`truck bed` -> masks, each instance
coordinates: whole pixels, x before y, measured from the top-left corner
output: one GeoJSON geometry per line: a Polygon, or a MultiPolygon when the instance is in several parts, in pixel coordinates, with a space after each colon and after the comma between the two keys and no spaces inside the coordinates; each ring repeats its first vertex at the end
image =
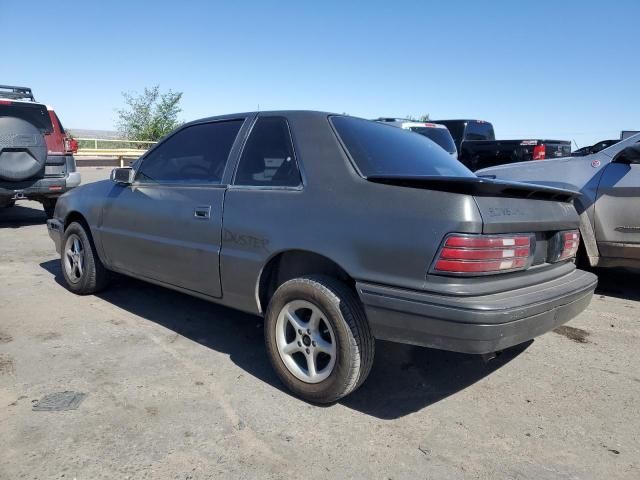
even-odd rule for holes
{"type": "Polygon", "coordinates": [[[486,140],[468,141],[462,141],[459,157],[460,161],[473,171],[493,166],[526,161],[534,160],[534,149],[539,146],[544,146],[544,159],[560,158],[571,155],[571,145],[570,141],[541,139],[498,140],[490,141],[486,140]]]}

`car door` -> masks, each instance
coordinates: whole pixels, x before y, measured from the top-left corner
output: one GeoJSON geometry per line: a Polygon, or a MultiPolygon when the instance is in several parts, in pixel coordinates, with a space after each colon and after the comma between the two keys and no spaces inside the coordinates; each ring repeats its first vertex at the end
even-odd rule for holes
{"type": "Polygon", "coordinates": [[[595,231],[601,255],[607,257],[630,258],[640,258],[640,203],[640,164],[621,161],[616,157],[611,163],[606,166],[598,186],[597,198],[595,204],[595,231]]]}
{"type": "Polygon", "coordinates": [[[145,278],[176,286],[213,297],[221,297],[219,262],[223,204],[226,186],[222,182],[229,157],[245,119],[233,119],[186,126],[170,136],[145,156],[137,169],[134,182],[130,185],[115,185],[105,203],[100,227],[102,247],[111,268],[145,278]]]}
{"type": "Polygon", "coordinates": [[[297,240],[312,232],[301,232],[295,219],[310,214],[301,200],[304,190],[301,171],[288,121],[285,117],[261,114],[257,119],[245,144],[234,178],[229,187],[225,199],[225,214],[221,262],[224,280],[225,297],[233,299],[236,307],[251,311],[255,308],[255,289],[260,270],[265,264],[270,255],[284,248],[295,248],[297,240]]]}

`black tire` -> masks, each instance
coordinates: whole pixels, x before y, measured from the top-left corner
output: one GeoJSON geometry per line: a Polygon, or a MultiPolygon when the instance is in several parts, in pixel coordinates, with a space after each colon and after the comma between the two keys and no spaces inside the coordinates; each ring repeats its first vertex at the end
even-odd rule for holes
{"type": "Polygon", "coordinates": [[[55,199],[46,199],[42,200],[42,203],[45,214],[47,218],[48,219],[52,219],[54,215],[55,208],[57,201],[57,199],[53,198],[55,199]]]}
{"type": "Polygon", "coordinates": [[[332,403],[354,391],[362,384],[369,374],[373,363],[375,348],[375,341],[360,301],[355,292],[345,284],[331,277],[316,275],[292,279],[281,285],[270,300],[265,317],[265,340],[267,352],[274,369],[284,385],[296,395],[305,400],[317,403],[332,403]],[[295,376],[286,366],[279,352],[276,339],[277,319],[282,309],[291,301],[302,300],[317,306],[331,325],[335,337],[337,353],[334,366],[328,377],[318,383],[306,383],[295,376]]]}
{"type": "Polygon", "coordinates": [[[13,200],[1,206],[4,208],[10,208],[15,206],[15,200],[13,200]]]}
{"type": "Polygon", "coordinates": [[[66,229],[63,238],[61,264],[63,274],[68,289],[74,293],[81,295],[86,295],[95,293],[105,288],[109,281],[109,273],[97,255],[96,250],[90,235],[82,224],[77,222],[72,222],[66,229]],[[79,239],[82,249],[82,257],[83,261],[82,272],[74,278],[75,272],[80,273],[77,269],[73,272],[68,272],[69,268],[65,262],[68,262],[67,247],[69,240],[79,239]]]}

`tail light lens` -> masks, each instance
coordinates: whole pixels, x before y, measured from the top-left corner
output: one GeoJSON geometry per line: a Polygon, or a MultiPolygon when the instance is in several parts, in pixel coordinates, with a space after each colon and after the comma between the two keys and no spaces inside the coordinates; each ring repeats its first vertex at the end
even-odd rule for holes
{"type": "Polygon", "coordinates": [[[580,239],[580,234],[578,230],[573,230],[569,231],[564,231],[556,233],[555,249],[555,253],[551,259],[552,262],[560,261],[572,258],[576,256],[579,247],[580,239]]]}
{"type": "Polygon", "coordinates": [[[452,234],[445,239],[432,269],[433,273],[461,275],[476,275],[496,273],[526,269],[531,263],[534,251],[533,236],[529,234],[507,235],[486,235],[452,234]]]}
{"type": "Polygon", "coordinates": [[[544,160],[546,157],[546,149],[544,144],[539,144],[541,145],[536,145],[533,150],[533,160],[544,160]]]}
{"type": "Polygon", "coordinates": [[[66,136],[64,140],[65,152],[68,153],[77,153],[78,147],[78,141],[72,138],[67,137],[66,136]]]}

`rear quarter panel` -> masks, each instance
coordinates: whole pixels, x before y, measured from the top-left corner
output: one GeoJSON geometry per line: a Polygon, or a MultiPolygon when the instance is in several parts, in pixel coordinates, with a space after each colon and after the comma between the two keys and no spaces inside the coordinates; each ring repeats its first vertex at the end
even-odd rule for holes
{"type": "Polygon", "coordinates": [[[289,250],[304,250],[324,256],[338,264],[355,280],[421,290],[425,284],[427,271],[445,234],[452,232],[481,232],[482,221],[473,196],[376,184],[366,181],[355,172],[329,125],[327,117],[297,117],[293,115],[290,122],[298,159],[304,174],[304,187],[298,190],[230,187],[225,198],[221,260],[221,271],[225,303],[247,311],[257,311],[255,291],[260,272],[269,259],[281,252],[289,250]]]}

